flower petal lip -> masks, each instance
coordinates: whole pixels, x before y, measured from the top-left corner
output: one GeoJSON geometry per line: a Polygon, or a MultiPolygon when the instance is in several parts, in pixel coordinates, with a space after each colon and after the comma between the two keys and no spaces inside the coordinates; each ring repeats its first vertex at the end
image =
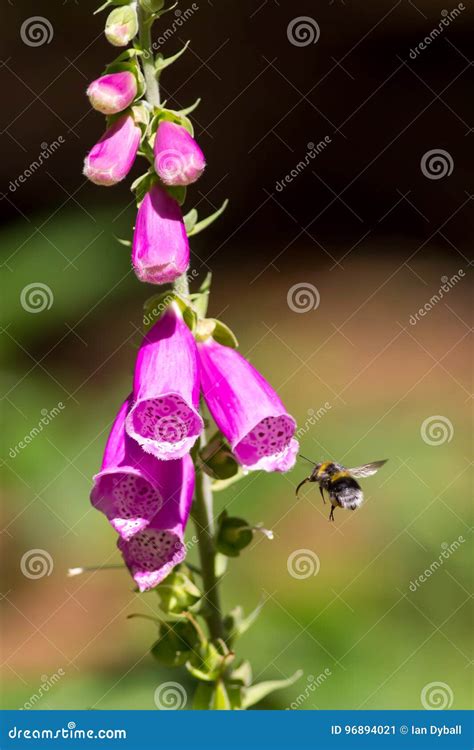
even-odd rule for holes
{"type": "Polygon", "coordinates": [[[122,405],[113,424],[106,446],[100,472],[93,477],[94,486],[91,492],[91,501],[94,506],[106,515],[113,528],[124,538],[128,539],[136,533],[144,530],[163,504],[162,490],[165,478],[162,466],[158,460],[151,456],[143,453],[132,439],[125,432],[125,419],[131,405],[131,395],[122,405]]]}
{"type": "Polygon", "coordinates": [[[162,507],[153,519],[147,529],[136,534],[128,540],[120,539],[118,545],[126,564],[139,588],[142,592],[155,587],[169,574],[174,566],[183,561],[186,554],[186,548],[184,542],[184,531],[189,515],[193,498],[195,478],[193,460],[187,455],[181,459],[163,462],[167,472],[167,490],[162,507]]]}
{"type": "Polygon", "coordinates": [[[126,429],[129,436],[138,442],[144,451],[164,461],[180,458],[190,451],[203,428],[203,421],[198,411],[199,401],[199,366],[196,346],[193,335],[185,323],[176,304],[172,303],[145,336],[137,357],[134,376],[134,403],[126,419],[126,429]]]}
{"type": "Polygon", "coordinates": [[[176,201],[159,185],[153,185],[147,193],[141,203],[138,211],[133,239],[132,256],[132,263],[137,277],[144,282],[158,284],[171,283],[186,271],[189,265],[190,255],[189,243],[180,207],[176,201]]]}
{"type": "Polygon", "coordinates": [[[102,113],[108,115],[116,114],[127,108],[133,101],[137,94],[137,81],[135,75],[129,71],[123,71],[104,75],[93,81],[89,86],[87,90],[87,95],[93,108],[102,113]]]}
{"type": "Polygon", "coordinates": [[[184,127],[169,121],[163,121],[159,124],[154,143],[154,158],[155,170],[164,184],[170,186],[185,186],[196,182],[204,171],[206,164],[204,154],[194,139],[184,127]]]}
{"type": "Polygon", "coordinates": [[[124,179],[133,165],[140,142],[141,136],[141,130],[135,123],[131,114],[124,113],[109,127],[100,139],[93,147],[85,159],[84,168],[84,175],[97,185],[108,186],[114,185],[124,179]]]}
{"type": "Polygon", "coordinates": [[[201,386],[208,407],[218,427],[228,440],[238,461],[246,470],[287,471],[295,464],[298,442],[293,438],[296,428],[296,422],[287,412],[278,395],[258,371],[234,349],[221,345],[209,337],[206,341],[198,343],[201,369],[201,386]]]}

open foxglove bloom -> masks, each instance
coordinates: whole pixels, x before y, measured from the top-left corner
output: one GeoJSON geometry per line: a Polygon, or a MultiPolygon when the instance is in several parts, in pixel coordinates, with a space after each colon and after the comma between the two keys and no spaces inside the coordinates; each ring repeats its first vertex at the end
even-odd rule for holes
{"type": "Polygon", "coordinates": [[[133,240],[132,261],[136,275],[141,281],[158,284],[171,283],[187,270],[189,263],[190,253],[187,235],[180,208],[177,202],[161,187],[154,184],[144,197],[138,211],[133,240]]]}
{"type": "Polygon", "coordinates": [[[125,562],[138,586],[139,590],[143,592],[156,586],[169,574],[174,566],[183,561],[186,551],[184,541],[184,531],[188,518],[194,493],[194,466],[190,455],[178,460],[162,462],[166,476],[163,505],[146,530],[139,532],[128,540],[120,539],[118,545],[125,562]]]}
{"type": "Polygon", "coordinates": [[[199,376],[197,350],[193,335],[183,320],[176,303],[172,303],[144,338],[137,357],[134,376],[134,404],[126,420],[126,430],[142,447],[144,451],[164,460],[180,458],[189,452],[203,428],[203,421],[198,412],[199,398],[199,376]]]}
{"type": "Polygon", "coordinates": [[[87,90],[87,95],[93,108],[98,111],[106,115],[111,115],[120,112],[128,107],[133,101],[137,94],[137,81],[135,75],[129,71],[123,71],[121,72],[107,74],[93,81],[89,86],[87,90]]]}
{"type": "Polygon", "coordinates": [[[134,534],[145,529],[163,504],[163,487],[166,491],[166,473],[163,469],[164,464],[148,454],[144,453],[136,443],[125,432],[125,420],[131,404],[131,396],[122,405],[115,420],[106,445],[101,470],[93,479],[94,485],[91,494],[91,501],[94,506],[105,514],[113,527],[126,540],[134,534]]]}
{"type": "Polygon", "coordinates": [[[201,386],[208,407],[217,425],[229,442],[238,461],[248,470],[287,471],[294,465],[299,444],[293,436],[296,428],[295,420],[289,415],[277,394],[259,372],[235,350],[209,338],[198,344],[201,369],[201,386]]]}
{"type": "Polygon", "coordinates": [[[175,123],[163,120],[159,125],[154,142],[154,158],[155,170],[164,184],[171,186],[185,186],[195,182],[202,174],[206,165],[204,155],[197,143],[184,127],[175,123]]]}
{"type": "Polygon", "coordinates": [[[93,147],[85,159],[84,170],[85,176],[97,185],[109,186],[114,185],[126,177],[134,162],[141,138],[140,128],[136,125],[131,114],[123,114],[110,126],[101,138],[93,147]]]}

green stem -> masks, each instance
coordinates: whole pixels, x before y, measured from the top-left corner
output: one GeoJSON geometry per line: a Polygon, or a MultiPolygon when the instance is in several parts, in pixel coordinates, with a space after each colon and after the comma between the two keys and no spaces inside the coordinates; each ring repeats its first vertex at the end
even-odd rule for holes
{"type": "Polygon", "coordinates": [[[137,10],[139,27],[139,40],[142,51],[141,62],[146,85],[146,100],[153,106],[160,106],[160,94],[158,80],[155,68],[155,62],[152,48],[151,35],[152,17],[138,4],[137,10]]]}
{"type": "MultiPolygon", "coordinates": [[[[224,629],[221,610],[217,576],[215,571],[216,563],[216,552],[214,544],[214,530],[213,497],[209,478],[203,471],[198,468],[196,475],[195,497],[193,503],[192,514],[196,529],[201,567],[201,573],[207,610],[205,616],[211,639],[224,639],[224,629]]],[[[146,98],[149,104],[154,107],[160,105],[160,95],[158,79],[156,73],[151,38],[151,32],[152,20],[150,15],[138,4],[139,40],[142,51],[141,62],[146,84],[146,98]]],[[[185,299],[189,297],[189,283],[187,275],[183,274],[173,283],[173,289],[185,299]]],[[[201,436],[199,446],[203,447],[205,443],[205,437],[201,436]]]]}
{"type": "MultiPolygon", "coordinates": [[[[225,638],[220,601],[218,582],[216,574],[216,552],[214,542],[214,531],[213,498],[209,477],[199,468],[196,473],[195,497],[192,508],[192,516],[195,524],[198,544],[201,572],[207,611],[204,616],[208,625],[209,631],[212,639],[225,638]]],[[[202,448],[205,443],[205,438],[201,437],[198,448],[202,448]]]]}

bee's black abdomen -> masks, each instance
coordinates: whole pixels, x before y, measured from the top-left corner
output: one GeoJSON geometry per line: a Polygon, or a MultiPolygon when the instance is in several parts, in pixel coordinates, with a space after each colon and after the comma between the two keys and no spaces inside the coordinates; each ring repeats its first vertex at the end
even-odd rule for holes
{"type": "Polygon", "coordinates": [[[343,476],[337,476],[334,480],[330,481],[328,489],[331,497],[335,499],[338,505],[344,508],[355,509],[362,503],[363,495],[361,488],[357,481],[351,475],[345,475],[343,476]]]}

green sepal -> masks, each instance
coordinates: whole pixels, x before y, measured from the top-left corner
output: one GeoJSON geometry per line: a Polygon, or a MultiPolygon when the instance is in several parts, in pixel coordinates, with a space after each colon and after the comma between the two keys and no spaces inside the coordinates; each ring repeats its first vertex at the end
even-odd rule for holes
{"type": "Polygon", "coordinates": [[[189,46],[190,42],[191,41],[187,41],[182,49],[178,52],[170,57],[166,58],[158,52],[155,62],[155,68],[157,73],[159,73],[177,60],[185,53],[189,46]]]}
{"type": "Polygon", "coordinates": [[[171,303],[176,302],[180,309],[186,324],[193,333],[197,324],[197,313],[189,304],[174,291],[170,290],[152,296],[146,300],[143,307],[143,324],[145,332],[149,330],[159,319],[171,303]]]}
{"type": "Polygon", "coordinates": [[[169,121],[184,127],[193,137],[194,131],[192,123],[186,115],[179,111],[172,110],[162,106],[155,109],[154,116],[151,122],[151,132],[155,133],[161,121],[169,121]]]}
{"type": "Polygon", "coordinates": [[[223,510],[218,519],[218,527],[216,537],[216,547],[219,552],[229,557],[238,557],[242,549],[250,544],[253,538],[253,533],[248,524],[244,519],[228,516],[227,511],[223,510]]]}
{"type": "Polygon", "coordinates": [[[231,682],[226,682],[226,688],[231,710],[241,710],[242,706],[244,690],[239,684],[235,684],[231,682]]]}
{"type": "Polygon", "coordinates": [[[128,248],[129,248],[132,246],[132,242],[133,241],[121,238],[120,238],[114,235],[114,237],[118,243],[128,248]]]}
{"type": "Polygon", "coordinates": [[[139,0],[141,7],[148,13],[153,14],[160,13],[163,8],[165,0],[139,0]]]}
{"type": "Polygon", "coordinates": [[[199,453],[200,458],[204,465],[203,468],[212,478],[219,479],[227,479],[235,475],[239,469],[239,465],[233,455],[227,442],[221,433],[218,430],[199,453]]]}
{"type": "Polygon", "coordinates": [[[254,705],[273,692],[293,685],[303,674],[303,670],[298,670],[293,676],[287,679],[279,680],[275,680],[259,683],[251,686],[246,689],[242,704],[243,709],[254,705]]]}
{"type": "Polygon", "coordinates": [[[191,656],[186,662],[185,667],[196,679],[206,682],[215,682],[220,676],[224,663],[225,656],[221,655],[214,644],[209,643],[201,645],[197,652],[196,649],[191,656]]]}
{"type": "Polygon", "coordinates": [[[182,116],[186,116],[192,113],[199,105],[201,101],[201,98],[198,98],[193,104],[186,108],[176,111],[178,115],[182,116]]]}
{"type": "Polygon", "coordinates": [[[212,708],[214,710],[231,710],[231,705],[226,687],[222,679],[218,679],[215,685],[214,696],[212,708]]]}
{"type": "Polygon", "coordinates": [[[168,667],[176,667],[183,666],[189,658],[198,643],[198,636],[195,629],[190,622],[181,620],[172,624],[164,622],[161,623],[159,631],[159,638],[153,645],[151,649],[152,656],[161,664],[168,667]]]}
{"type": "Polygon", "coordinates": [[[179,185],[175,186],[167,186],[166,189],[169,194],[177,201],[180,206],[181,206],[185,203],[187,190],[186,186],[179,185]]]}
{"type": "Polygon", "coordinates": [[[113,6],[117,6],[126,5],[130,3],[130,0],[106,0],[102,5],[93,12],[93,15],[95,15],[109,7],[113,6]]]}
{"type": "MultiPolygon", "coordinates": [[[[131,109],[135,123],[135,124],[139,126],[142,132],[142,136],[146,135],[148,129],[150,118],[150,113],[147,107],[142,103],[138,102],[132,105],[131,109]]],[[[148,154],[148,150],[146,140],[142,138],[141,148],[143,153],[148,154]]]]}
{"type": "Polygon", "coordinates": [[[245,617],[241,606],[236,607],[224,618],[224,626],[228,635],[229,642],[232,642],[249,630],[257,619],[263,607],[264,602],[261,602],[250,614],[245,617]]]}
{"type": "Polygon", "coordinates": [[[197,210],[193,208],[183,217],[183,219],[188,237],[189,233],[196,224],[198,218],[198,214],[197,210]]]}
{"type": "Polygon", "coordinates": [[[180,614],[188,610],[202,598],[201,592],[192,580],[191,573],[187,574],[184,571],[174,569],[155,589],[160,599],[160,607],[165,613],[180,614]]]}
{"type": "Polygon", "coordinates": [[[212,214],[204,219],[200,221],[195,223],[192,229],[188,232],[188,236],[193,236],[199,233],[204,230],[220,217],[227,207],[229,202],[227,198],[220,208],[212,214]]]}
{"type": "Polygon", "coordinates": [[[199,325],[197,329],[197,341],[204,341],[212,336],[218,343],[231,348],[238,348],[238,341],[235,335],[229,327],[221,321],[217,319],[205,318],[199,321],[199,325]]]}
{"type": "Polygon", "coordinates": [[[140,204],[148,191],[149,191],[153,184],[155,179],[152,170],[150,170],[137,178],[133,182],[130,187],[130,190],[135,193],[137,205],[138,208],[140,204]]]}
{"type": "Polygon", "coordinates": [[[252,671],[251,666],[249,661],[243,660],[232,672],[230,676],[230,680],[235,683],[242,685],[244,687],[250,686],[252,679],[252,671]]]}

